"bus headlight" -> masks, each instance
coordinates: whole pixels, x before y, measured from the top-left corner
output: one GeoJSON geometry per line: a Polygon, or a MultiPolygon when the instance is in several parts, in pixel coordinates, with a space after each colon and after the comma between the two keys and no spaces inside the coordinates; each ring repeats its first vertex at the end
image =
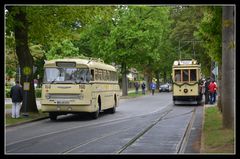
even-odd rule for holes
{"type": "Polygon", "coordinates": [[[50,89],[51,87],[51,85],[50,84],[46,84],[45,87],[45,89],[50,89]]]}
{"type": "Polygon", "coordinates": [[[79,95],[79,99],[81,100],[85,97],[84,96],[81,92],[79,95]]]}
{"type": "Polygon", "coordinates": [[[45,97],[46,99],[50,99],[50,95],[47,93],[46,92],[45,97]]]}

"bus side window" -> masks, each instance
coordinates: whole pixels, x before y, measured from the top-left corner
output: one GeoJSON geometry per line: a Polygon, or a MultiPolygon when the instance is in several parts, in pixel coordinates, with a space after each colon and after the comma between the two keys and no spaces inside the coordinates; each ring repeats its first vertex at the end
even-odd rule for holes
{"type": "Polygon", "coordinates": [[[94,71],[95,70],[91,69],[91,81],[94,81],[95,77],[94,76],[94,71]]]}

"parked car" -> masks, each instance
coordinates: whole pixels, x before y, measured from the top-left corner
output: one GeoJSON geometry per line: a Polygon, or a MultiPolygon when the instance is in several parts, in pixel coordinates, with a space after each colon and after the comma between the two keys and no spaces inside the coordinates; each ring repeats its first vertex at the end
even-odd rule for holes
{"type": "Polygon", "coordinates": [[[160,85],[159,90],[159,92],[168,92],[172,91],[172,87],[171,84],[167,83],[166,84],[160,85]]]}

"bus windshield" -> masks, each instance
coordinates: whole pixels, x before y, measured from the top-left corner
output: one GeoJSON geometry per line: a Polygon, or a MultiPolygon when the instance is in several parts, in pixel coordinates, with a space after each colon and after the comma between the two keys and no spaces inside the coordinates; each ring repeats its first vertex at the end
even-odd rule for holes
{"type": "Polygon", "coordinates": [[[43,83],[51,83],[49,84],[56,83],[89,83],[91,79],[91,75],[89,69],[85,68],[66,68],[60,67],[62,68],[45,68],[44,72],[44,76],[43,83]]]}

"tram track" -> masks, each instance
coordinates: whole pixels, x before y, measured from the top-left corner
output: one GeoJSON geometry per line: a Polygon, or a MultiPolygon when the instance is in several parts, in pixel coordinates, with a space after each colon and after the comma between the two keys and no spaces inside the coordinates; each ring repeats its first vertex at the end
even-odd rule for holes
{"type": "MultiPolygon", "coordinates": [[[[116,153],[119,154],[123,151],[129,146],[135,142],[133,141],[135,141],[143,135],[148,131],[163,118],[171,111],[173,110],[171,109],[167,109],[167,110],[161,113],[162,114],[161,117],[156,120],[152,123],[146,128],[144,129],[133,138],[126,144],[119,149],[121,150],[116,151],[114,154],[116,153]]],[[[96,141],[103,139],[107,137],[109,137],[113,135],[117,135],[116,134],[124,132],[129,130],[133,128],[129,128],[124,130],[112,132],[108,134],[100,136],[100,137],[95,138],[91,139],[88,141],[84,143],[77,145],[76,145],[70,149],[69,149],[66,151],[60,154],[65,154],[70,153],[75,150],[81,147],[96,141]]]]}
{"type": "Polygon", "coordinates": [[[138,139],[151,129],[151,128],[159,122],[171,111],[173,110],[171,109],[167,111],[163,114],[163,115],[154,122],[151,124],[146,128],[139,133],[131,140],[126,144],[118,151],[115,153],[119,154],[121,153],[131,145],[138,139]]]}
{"type": "Polygon", "coordinates": [[[195,119],[195,113],[196,109],[195,107],[193,111],[191,111],[181,114],[179,114],[175,116],[164,118],[165,117],[172,111],[172,109],[166,112],[165,113],[164,115],[159,118],[154,122],[142,131],[139,133],[131,140],[118,151],[115,153],[120,154],[126,149],[130,146],[134,144],[135,142],[136,141],[141,137],[147,132],[151,130],[155,125],[161,121],[175,118],[192,113],[194,113],[193,114],[190,121],[189,122],[187,128],[184,133],[184,135],[181,140],[179,144],[176,149],[177,151],[177,153],[184,153],[185,148],[190,134],[194,119],[195,119]]]}
{"type": "Polygon", "coordinates": [[[196,108],[194,108],[193,112],[192,110],[192,115],[190,120],[185,131],[183,136],[181,140],[179,145],[178,145],[176,149],[178,154],[180,154],[184,153],[188,140],[190,135],[194,120],[195,120],[196,114],[196,108]]]}
{"type": "MultiPolygon", "coordinates": [[[[153,122],[148,126],[141,131],[134,137],[124,145],[118,150],[113,153],[116,154],[120,154],[130,146],[133,144],[141,137],[147,132],[151,130],[156,124],[163,120],[166,120],[189,114],[192,113],[194,113],[193,114],[190,121],[189,122],[187,128],[184,133],[184,135],[179,143],[179,144],[176,149],[177,151],[177,153],[182,153],[184,152],[187,141],[188,138],[190,133],[193,122],[194,121],[196,108],[194,108],[194,110],[181,114],[178,114],[178,115],[166,118],[163,117],[165,117],[173,110],[171,109],[167,110],[161,114],[163,115],[153,122]]],[[[120,131],[116,131],[90,140],[89,141],[74,147],[64,152],[63,154],[71,153],[73,151],[79,148],[88,144],[92,143],[110,136],[115,135],[122,132],[130,130],[131,128],[128,129],[120,131]]]]}
{"type": "MultiPolygon", "coordinates": [[[[143,117],[152,114],[156,114],[160,112],[161,115],[163,111],[164,112],[169,109],[169,105],[166,106],[162,108],[164,109],[159,109],[152,112],[138,115],[132,117],[120,118],[117,119],[100,122],[95,123],[86,125],[77,126],[65,129],[47,133],[32,137],[20,140],[7,144],[6,147],[8,147],[12,146],[16,144],[20,144],[22,143],[29,142],[43,138],[57,135],[58,134],[66,133],[74,130],[77,129],[91,127],[100,127],[108,125],[111,125],[119,123],[124,122],[135,119],[136,118],[143,117]]],[[[7,151],[10,152],[8,153],[18,150],[16,149],[11,149],[7,151]]],[[[106,136],[107,135],[103,135],[106,137],[116,133],[116,132],[113,132],[106,136]]],[[[91,138],[90,140],[86,142],[91,142],[92,139],[91,138]]],[[[103,138],[103,136],[100,136],[99,139],[103,138]]],[[[95,138],[92,140],[97,140],[97,138],[95,138]]],[[[87,143],[82,143],[85,144],[87,143]]],[[[120,131],[116,131],[118,132],[120,131]]],[[[120,132],[122,132],[121,130],[120,132]]]]}
{"type": "MultiPolygon", "coordinates": [[[[126,149],[132,145],[141,137],[149,131],[157,124],[161,121],[175,118],[192,113],[191,120],[188,122],[187,127],[181,140],[177,146],[176,149],[176,153],[183,153],[185,148],[188,137],[189,137],[192,125],[195,118],[195,114],[196,108],[195,109],[188,112],[182,113],[172,116],[167,116],[173,109],[173,107],[165,107],[161,112],[157,111],[153,113],[146,114],[142,115],[139,115],[132,117],[118,119],[105,122],[98,122],[98,123],[85,126],[79,126],[63,130],[45,134],[36,137],[23,140],[13,143],[6,145],[10,146],[14,144],[20,144],[21,142],[25,142],[29,141],[29,143],[33,142],[35,142],[30,140],[37,140],[37,138],[44,138],[48,136],[64,133],[65,133],[72,130],[84,127],[100,127],[108,125],[115,124],[123,122],[126,122],[135,118],[142,117],[152,114],[153,115],[158,115],[157,119],[155,119],[141,130],[130,140],[119,149],[115,151],[114,150],[114,154],[122,154],[126,149]]],[[[93,137],[81,143],[71,146],[62,152],[56,153],[59,154],[69,154],[74,153],[74,150],[76,150],[89,144],[94,144],[92,143],[97,142],[105,138],[113,136],[122,133],[127,132],[131,129],[133,129],[134,128],[130,127],[123,130],[114,131],[95,137],[93,137]]],[[[12,152],[17,150],[18,149],[13,149],[8,151],[8,152],[12,152]]]]}

